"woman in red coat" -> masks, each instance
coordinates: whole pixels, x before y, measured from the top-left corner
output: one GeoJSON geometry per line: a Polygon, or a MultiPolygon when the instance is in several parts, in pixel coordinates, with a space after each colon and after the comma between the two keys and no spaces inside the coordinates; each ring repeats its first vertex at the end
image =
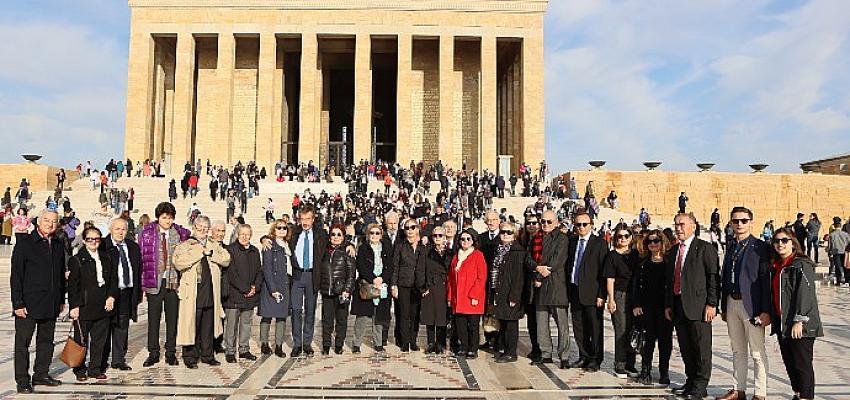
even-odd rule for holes
{"type": "Polygon", "coordinates": [[[483,253],[475,248],[474,235],[467,231],[463,231],[460,236],[460,249],[452,260],[449,275],[447,292],[449,305],[452,309],[454,316],[454,322],[461,345],[456,352],[457,357],[477,358],[479,335],[478,329],[481,316],[484,312],[484,303],[487,268],[483,253]]]}

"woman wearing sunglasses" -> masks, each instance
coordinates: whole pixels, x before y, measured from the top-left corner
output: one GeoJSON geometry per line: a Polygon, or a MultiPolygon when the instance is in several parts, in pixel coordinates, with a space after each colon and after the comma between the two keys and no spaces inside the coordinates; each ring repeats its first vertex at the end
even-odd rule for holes
{"type": "Polygon", "coordinates": [[[345,227],[341,225],[333,225],[330,230],[329,237],[329,247],[318,271],[318,275],[314,281],[314,290],[317,285],[322,297],[322,354],[328,356],[332,342],[332,333],[336,333],[333,343],[335,354],[342,354],[347,331],[348,307],[354,287],[356,269],[354,259],[346,252],[345,237],[345,227]]]}
{"type": "Polygon", "coordinates": [[[615,375],[619,378],[635,377],[639,375],[635,367],[635,354],[629,346],[629,334],[631,330],[633,321],[632,314],[632,297],[628,294],[633,274],[640,261],[637,251],[633,249],[632,233],[627,224],[619,222],[613,230],[614,247],[606,257],[603,269],[603,275],[607,280],[608,310],[611,315],[615,333],[615,375]]]}
{"type": "Polygon", "coordinates": [[[446,291],[449,257],[446,247],[445,238],[445,229],[441,226],[437,226],[432,230],[430,243],[427,247],[423,273],[416,274],[417,286],[422,295],[422,302],[420,316],[421,322],[426,325],[427,345],[425,354],[442,354],[444,350],[443,344],[446,338],[446,328],[448,321],[447,313],[448,309],[446,291]]]}
{"type": "Polygon", "coordinates": [[[89,363],[87,368],[85,363],[72,369],[78,381],[85,381],[89,378],[100,380],[107,378],[101,367],[105,364],[103,359],[110,321],[113,313],[114,299],[119,295],[117,269],[113,265],[106,250],[98,250],[102,238],[100,230],[95,227],[88,227],[83,233],[84,246],[68,262],[69,272],[67,288],[71,319],[79,322],[75,326],[74,339],[89,349],[89,363]]]}
{"type": "Polygon", "coordinates": [[[268,238],[273,238],[270,249],[264,249],[262,253],[262,269],[264,280],[260,290],[260,302],[257,314],[261,317],[260,326],[260,334],[261,350],[263,354],[272,354],[269,344],[269,336],[272,319],[275,319],[275,341],[274,354],[279,357],[285,357],[282,347],[284,341],[285,325],[286,319],[289,315],[289,302],[290,298],[289,283],[290,266],[292,258],[292,252],[289,246],[289,241],[291,234],[288,223],[281,219],[277,219],[271,225],[268,238]]]}
{"type": "Polygon", "coordinates": [[[372,223],[367,226],[367,242],[360,246],[357,253],[356,262],[358,277],[358,287],[364,281],[372,284],[380,291],[380,297],[373,299],[362,299],[359,295],[355,295],[352,303],[351,314],[355,316],[355,332],[352,347],[353,353],[360,354],[360,345],[367,328],[371,327],[374,349],[379,353],[384,351],[382,334],[384,327],[389,327],[390,321],[390,301],[388,291],[388,284],[393,273],[392,262],[392,246],[388,238],[383,239],[384,231],[380,224],[372,223]]]}
{"type": "Polygon", "coordinates": [[[401,339],[400,347],[402,352],[419,351],[416,341],[419,328],[419,315],[421,304],[421,294],[416,286],[416,271],[422,271],[426,246],[421,243],[418,223],[413,219],[409,219],[404,222],[405,238],[398,243],[393,250],[393,265],[395,269],[392,275],[391,287],[392,295],[398,302],[398,307],[397,322],[400,326],[401,339]]]}
{"type": "Polygon", "coordinates": [[[504,350],[502,354],[496,354],[496,363],[507,363],[517,361],[517,348],[519,328],[518,324],[524,313],[524,308],[522,303],[525,272],[537,266],[528,252],[515,241],[516,233],[516,226],[510,222],[503,222],[500,226],[499,236],[500,240],[494,249],[494,259],[492,268],[488,277],[488,285],[494,295],[487,307],[491,307],[495,316],[499,320],[500,332],[500,341],[504,350]]]}
{"type": "Polygon", "coordinates": [[[447,298],[454,316],[453,326],[456,330],[461,345],[455,351],[455,356],[476,359],[479,342],[479,325],[481,316],[484,312],[485,286],[487,279],[487,266],[483,253],[475,248],[474,235],[471,231],[462,231],[459,237],[460,248],[453,258],[450,266],[447,298]]]}
{"type": "Polygon", "coordinates": [[[673,327],[672,322],[666,319],[664,313],[665,256],[672,246],[667,236],[661,230],[655,229],[644,233],[642,245],[638,246],[642,261],[634,273],[632,292],[633,305],[632,314],[639,319],[646,333],[643,349],[641,356],[642,364],[640,375],[636,380],[645,385],[652,385],[652,362],[657,341],[659,352],[659,383],[665,385],[670,383],[668,370],[672,349],[672,337],[673,327]]]}
{"type": "Polygon", "coordinates": [[[815,283],[815,265],[789,228],[780,228],[775,232],[771,241],[773,248],[773,268],[771,272],[773,311],[771,335],[776,333],[782,357],[794,394],[793,399],[814,399],[815,375],[813,365],[813,349],[815,338],[823,336],[823,330],[819,315],[815,283]]]}

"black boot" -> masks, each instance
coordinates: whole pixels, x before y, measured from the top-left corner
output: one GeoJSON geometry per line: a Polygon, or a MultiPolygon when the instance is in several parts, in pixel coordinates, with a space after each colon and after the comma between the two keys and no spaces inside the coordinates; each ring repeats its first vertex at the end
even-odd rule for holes
{"type": "Polygon", "coordinates": [[[272,353],[272,349],[270,347],[268,343],[262,343],[261,346],[261,353],[267,355],[272,353]]]}

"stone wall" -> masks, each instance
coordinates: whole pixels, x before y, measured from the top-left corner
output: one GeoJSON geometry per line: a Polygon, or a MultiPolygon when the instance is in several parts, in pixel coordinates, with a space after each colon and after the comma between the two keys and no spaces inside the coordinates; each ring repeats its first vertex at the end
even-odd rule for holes
{"type": "MultiPolygon", "coordinates": [[[[52,190],[56,187],[57,181],[56,175],[61,168],[39,164],[21,163],[19,164],[0,164],[0,197],[7,187],[11,187],[11,195],[14,196],[22,178],[26,178],[30,184],[31,191],[37,191],[52,190]]],[[[66,168],[66,188],[73,181],[78,178],[76,170],[66,168]]],[[[36,199],[38,204],[43,204],[44,199],[36,199]]]]}
{"type": "Polygon", "coordinates": [[[439,157],[439,129],[440,125],[439,82],[439,43],[434,40],[413,40],[413,47],[412,65],[411,110],[412,127],[411,132],[411,159],[429,162],[436,162],[439,157]]]}
{"type": "Polygon", "coordinates": [[[833,216],[850,217],[850,177],[808,174],[736,173],[710,172],[620,171],[601,171],[574,171],[567,174],[567,180],[575,176],[579,193],[583,197],[586,183],[591,179],[596,197],[601,203],[611,190],[615,190],[618,196],[621,210],[636,214],[644,206],[652,217],[655,224],[668,225],[677,211],[680,192],[684,191],[689,199],[687,210],[694,212],[700,222],[707,225],[714,207],[719,208],[723,225],[729,218],[729,210],[738,204],[753,209],[755,221],[758,231],[767,220],[774,220],[777,226],[795,218],[797,212],[810,213],[815,211],[826,226],[833,216]]]}
{"type": "Polygon", "coordinates": [[[461,83],[456,86],[463,89],[455,94],[461,98],[456,106],[456,115],[460,116],[462,120],[461,134],[456,136],[456,140],[460,140],[460,145],[455,147],[461,151],[455,159],[468,161],[468,168],[479,169],[480,106],[481,90],[481,61],[480,42],[474,41],[457,41],[455,48],[455,72],[460,75],[461,83]]]}

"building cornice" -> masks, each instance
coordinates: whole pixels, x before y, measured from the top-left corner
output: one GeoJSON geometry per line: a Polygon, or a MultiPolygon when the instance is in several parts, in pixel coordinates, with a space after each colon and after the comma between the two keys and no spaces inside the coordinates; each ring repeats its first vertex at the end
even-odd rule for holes
{"type": "Polygon", "coordinates": [[[276,10],[386,10],[409,11],[438,11],[483,12],[534,13],[545,13],[549,0],[128,0],[129,6],[133,8],[155,8],[172,9],[205,8],[255,9],[276,10]]]}

